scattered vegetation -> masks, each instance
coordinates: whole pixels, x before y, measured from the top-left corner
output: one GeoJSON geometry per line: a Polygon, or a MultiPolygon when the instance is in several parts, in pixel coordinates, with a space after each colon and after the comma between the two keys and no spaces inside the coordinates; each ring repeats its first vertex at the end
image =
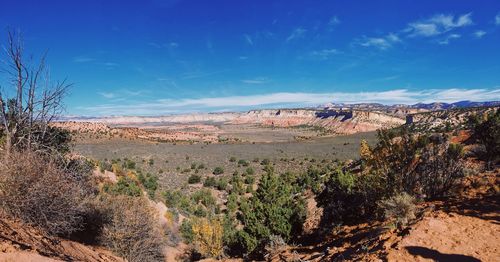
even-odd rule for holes
{"type": "Polygon", "coordinates": [[[32,152],[26,152],[20,153],[12,152],[0,162],[0,208],[10,216],[20,220],[29,225],[38,227],[51,234],[62,234],[67,235],[80,229],[86,209],[86,204],[91,196],[92,189],[86,174],[76,168],[72,169],[64,168],[63,164],[49,158],[44,157],[32,152]]]}
{"type": "Polygon", "coordinates": [[[221,167],[216,167],[215,169],[214,167],[213,174],[216,175],[220,175],[224,173],[224,169],[221,167]]]}
{"type": "Polygon", "coordinates": [[[99,200],[99,207],[102,211],[104,223],[100,239],[101,243],[129,261],[159,261],[163,260],[163,251],[164,241],[161,231],[157,222],[157,216],[154,209],[149,208],[145,199],[136,197],[122,196],[111,197],[105,196],[99,200]]]}
{"type": "Polygon", "coordinates": [[[189,176],[188,181],[189,184],[193,184],[200,183],[201,181],[201,176],[199,175],[193,174],[189,176]]]}

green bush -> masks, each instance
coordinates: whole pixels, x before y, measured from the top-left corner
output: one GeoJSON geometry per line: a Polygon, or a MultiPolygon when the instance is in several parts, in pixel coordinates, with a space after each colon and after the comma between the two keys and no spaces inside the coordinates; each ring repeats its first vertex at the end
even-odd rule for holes
{"type": "Polygon", "coordinates": [[[215,175],[219,175],[224,173],[224,169],[221,167],[216,167],[215,169],[214,167],[213,174],[215,175]]]}
{"type": "Polygon", "coordinates": [[[136,167],[136,163],[133,161],[126,158],[125,157],[123,164],[122,162],[122,167],[124,168],[131,169],[135,169],[136,167]]]}
{"type": "Polygon", "coordinates": [[[337,169],[331,174],[329,179],[325,183],[324,189],[317,195],[316,199],[319,206],[324,208],[324,213],[322,221],[324,229],[333,224],[344,223],[355,223],[362,219],[372,217],[376,215],[377,206],[376,202],[384,197],[383,182],[380,177],[368,174],[362,174],[357,176],[341,169],[337,169]]]}
{"type": "Polygon", "coordinates": [[[209,189],[202,189],[195,192],[191,195],[191,198],[195,204],[201,204],[208,208],[212,208],[215,207],[216,203],[216,200],[212,193],[209,189]]]}
{"type": "Polygon", "coordinates": [[[185,212],[185,214],[189,214],[193,212],[194,212],[194,206],[193,201],[190,197],[183,193],[178,190],[174,191],[166,191],[162,193],[163,198],[165,202],[165,205],[169,208],[181,210],[185,212]]]}
{"type": "Polygon", "coordinates": [[[219,178],[221,179],[217,180],[216,187],[218,190],[226,190],[227,188],[228,182],[226,178],[219,178]]]}
{"type": "Polygon", "coordinates": [[[203,185],[205,187],[215,187],[217,183],[215,178],[213,177],[207,177],[204,182],[203,185]]]}
{"type": "Polygon", "coordinates": [[[238,165],[244,166],[245,167],[249,165],[249,162],[243,159],[241,159],[238,161],[238,165]]]}
{"type": "Polygon", "coordinates": [[[484,145],[486,149],[486,153],[484,157],[488,162],[500,160],[500,109],[497,109],[495,113],[491,113],[486,121],[475,125],[474,130],[474,136],[480,143],[484,145]]]}
{"type": "Polygon", "coordinates": [[[249,176],[251,175],[245,177],[245,184],[252,185],[253,185],[255,181],[255,177],[253,176],[249,176]]]}
{"type": "Polygon", "coordinates": [[[192,224],[190,220],[186,218],[187,219],[184,219],[181,225],[179,230],[180,230],[182,238],[184,239],[184,242],[188,244],[193,242],[194,237],[194,233],[192,229],[192,224]]]}
{"type": "Polygon", "coordinates": [[[117,183],[115,184],[106,184],[104,188],[104,191],[111,194],[116,195],[123,195],[135,197],[138,197],[142,195],[142,191],[137,182],[127,177],[120,177],[117,183]]]}
{"type": "Polygon", "coordinates": [[[199,175],[193,174],[189,176],[188,181],[189,184],[193,184],[200,183],[201,181],[201,176],[199,175]]]}
{"type": "Polygon", "coordinates": [[[230,157],[229,161],[232,162],[236,162],[237,158],[236,160],[236,157],[232,156],[233,157],[230,157]]]}
{"type": "Polygon", "coordinates": [[[248,167],[245,171],[246,174],[249,175],[254,175],[255,173],[255,171],[252,167],[248,167]]]}
{"type": "Polygon", "coordinates": [[[300,199],[294,198],[293,188],[271,172],[267,172],[260,180],[258,189],[249,200],[241,203],[241,221],[244,226],[238,235],[240,247],[246,253],[250,253],[255,252],[260,253],[263,249],[265,244],[269,239],[273,235],[279,236],[286,241],[290,240],[295,235],[299,235],[304,218],[304,202],[300,199]]]}
{"type": "Polygon", "coordinates": [[[158,176],[148,173],[144,176],[141,172],[139,172],[138,177],[139,182],[143,185],[146,190],[151,198],[153,198],[155,193],[158,188],[159,184],[158,183],[158,176]]]}

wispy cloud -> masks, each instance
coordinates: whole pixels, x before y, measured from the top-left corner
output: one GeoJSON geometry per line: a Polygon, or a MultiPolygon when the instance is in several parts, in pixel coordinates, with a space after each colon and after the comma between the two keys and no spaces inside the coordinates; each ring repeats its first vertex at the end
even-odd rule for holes
{"type": "Polygon", "coordinates": [[[476,38],[480,39],[481,38],[488,33],[482,30],[478,30],[473,33],[473,34],[476,38]]]}
{"type": "Polygon", "coordinates": [[[243,36],[245,40],[249,45],[253,45],[254,44],[252,39],[250,35],[246,34],[243,34],[243,36]]]}
{"type": "Polygon", "coordinates": [[[322,60],[327,60],[333,56],[341,53],[339,50],[335,49],[322,49],[324,50],[319,50],[313,51],[310,53],[311,57],[316,58],[322,60]]]}
{"type": "Polygon", "coordinates": [[[239,56],[238,59],[242,60],[246,60],[249,58],[246,56],[239,56]]]}
{"type": "Polygon", "coordinates": [[[148,45],[152,47],[160,49],[161,48],[175,48],[179,47],[179,44],[177,42],[173,42],[163,43],[162,44],[155,42],[149,42],[148,45]]]}
{"type": "Polygon", "coordinates": [[[444,39],[442,39],[437,42],[441,45],[448,45],[451,40],[461,38],[461,35],[459,34],[451,34],[447,35],[444,39]]]}
{"type": "Polygon", "coordinates": [[[329,21],[328,24],[330,26],[335,26],[339,24],[341,23],[339,22],[341,22],[337,16],[332,16],[329,21]]]}
{"type": "Polygon", "coordinates": [[[91,57],[85,56],[78,56],[73,58],[73,62],[78,63],[86,63],[95,61],[96,59],[91,57]]]}
{"type": "Polygon", "coordinates": [[[116,67],[120,65],[118,63],[110,62],[106,62],[102,64],[105,66],[110,67],[116,67]]]}
{"type": "Polygon", "coordinates": [[[301,27],[297,27],[299,28],[294,29],[291,34],[287,37],[286,42],[292,41],[292,40],[304,37],[304,36],[307,31],[307,30],[301,27]]]}
{"type": "Polygon", "coordinates": [[[240,81],[246,84],[264,84],[269,82],[271,81],[267,78],[263,77],[256,77],[258,78],[249,79],[245,79],[240,81]]]}
{"type": "Polygon", "coordinates": [[[98,94],[103,97],[107,99],[111,99],[116,97],[116,94],[111,92],[99,92],[98,94]]]}
{"type": "Polygon", "coordinates": [[[350,103],[373,102],[388,104],[412,104],[422,102],[426,103],[438,101],[441,102],[453,102],[465,100],[478,101],[483,101],[500,100],[500,88],[488,89],[468,89],[452,88],[450,89],[440,89],[418,90],[399,89],[377,92],[373,91],[367,92],[339,92],[317,93],[292,93],[288,92],[243,96],[209,97],[205,98],[185,99],[160,99],[152,101],[145,101],[137,103],[119,103],[88,107],[81,107],[82,113],[94,115],[136,115],[140,114],[149,115],[158,115],[176,112],[211,111],[217,111],[221,109],[234,110],[243,110],[253,108],[274,108],[294,106],[314,106],[330,102],[341,103],[350,103]]]}
{"type": "Polygon", "coordinates": [[[227,71],[229,70],[218,70],[220,71],[205,72],[201,72],[201,71],[186,73],[182,75],[182,79],[193,79],[206,77],[219,74],[227,71]]]}
{"type": "Polygon", "coordinates": [[[361,41],[360,45],[366,47],[374,47],[383,50],[385,50],[391,47],[396,43],[401,42],[400,37],[393,33],[391,33],[383,37],[365,37],[365,39],[361,41]]]}
{"type": "Polygon", "coordinates": [[[398,75],[391,75],[393,76],[389,76],[380,78],[373,79],[368,82],[384,82],[394,80],[400,78],[400,76],[398,75]]]}
{"type": "Polygon", "coordinates": [[[450,14],[438,14],[431,17],[427,19],[414,22],[410,23],[404,31],[408,33],[410,37],[428,37],[440,35],[450,31],[457,28],[468,26],[473,24],[472,17],[471,19],[472,13],[468,13],[456,17],[450,14]]]}
{"type": "Polygon", "coordinates": [[[145,94],[147,92],[144,90],[137,90],[137,91],[126,89],[121,89],[116,91],[110,92],[98,92],[97,94],[106,99],[112,99],[115,101],[121,101],[125,100],[129,98],[141,96],[145,94]]]}
{"type": "Polygon", "coordinates": [[[494,25],[500,25],[500,13],[498,13],[495,17],[494,23],[496,24],[494,25]]]}

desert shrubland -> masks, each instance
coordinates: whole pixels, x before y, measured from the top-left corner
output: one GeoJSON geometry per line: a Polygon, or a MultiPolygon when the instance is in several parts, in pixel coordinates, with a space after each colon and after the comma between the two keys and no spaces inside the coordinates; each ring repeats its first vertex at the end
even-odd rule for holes
{"type": "Polygon", "coordinates": [[[85,174],[80,174],[77,168],[72,169],[66,168],[65,164],[29,151],[22,152],[12,152],[0,162],[0,208],[11,217],[19,219],[25,223],[42,229],[51,234],[69,234],[80,229],[84,214],[86,210],[86,203],[91,196],[92,188],[85,174]]]}

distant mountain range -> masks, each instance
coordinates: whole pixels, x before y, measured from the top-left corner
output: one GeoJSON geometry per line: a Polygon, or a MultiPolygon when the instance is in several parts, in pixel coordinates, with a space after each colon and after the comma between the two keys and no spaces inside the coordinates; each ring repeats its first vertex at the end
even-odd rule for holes
{"type": "Polygon", "coordinates": [[[402,104],[386,105],[381,104],[377,103],[359,103],[355,104],[335,103],[330,103],[323,106],[329,108],[336,108],[340,107],[343,108],[364,109],[368,109],[383,108],[387,109],[400,108],[419,109],[434,110],[441,110],[457,108],[482,107],[496,106],[500,106],[500,101],[487,101],[483,102],[463,101],[451,103],[436,102],[430,103],[419,103],[411,105],[402,104]]]}

